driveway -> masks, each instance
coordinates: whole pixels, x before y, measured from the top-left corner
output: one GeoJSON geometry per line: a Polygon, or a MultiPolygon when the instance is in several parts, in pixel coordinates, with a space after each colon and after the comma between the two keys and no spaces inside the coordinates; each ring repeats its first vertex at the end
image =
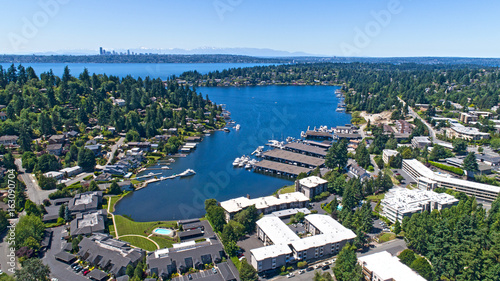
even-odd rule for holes
{"type": "Polygon", "coordinates": [[[93,173],[82,173],[80,174],[74,178],[66,182],[65,183],[66,186],[68,186],[83,180],[86,177],[90,175],[93,175],[93,173]]]}
{"type": "Polygon", "coordinates": [[[107,164],[110,164],[113,158],[113,156],[115,152],[118,148],[122,146],[126,138],[122,137],[117,141],[118,142],[111,147],[111,151],[108,159],[107,164]]]}
{"type": "Polygon", "coordinates": [[[53,236],[52,241],[51,248],[47,251],[42,259],[43,263],[49,266],[51,270],[51,278],[57,278],[62,281],[62,280],[81,281],[88,281],[89,279],[83,276],[82,273],[76,273],[71,269],[69,264],[64,263],[55,259],[54,255],[58,253],[62,250],[63,244],[61,238],[63,235],[64,226],[59,226],[61,227],[52,228],[53,232],[53,236]]]}

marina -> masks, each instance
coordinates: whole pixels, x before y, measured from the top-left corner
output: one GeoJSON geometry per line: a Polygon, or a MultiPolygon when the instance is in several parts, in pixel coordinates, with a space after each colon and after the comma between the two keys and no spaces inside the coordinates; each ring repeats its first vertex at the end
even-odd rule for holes
{"type": "Polygon", "coordinates": [[[290,177],[297,177],[300,173],[304,173],[308,174],[313,170],[311,169],[302,167],[268,160],[263,160],[255,164],[255,171],[260,172],[269,173],[281,176],[290,177]]]}
{"type": "Polygon", "coordinates": [[[264,159],[269,160],[275,161],[302,167],[313,169],[319,166],[324,165],[325,161],[324,159],[310,156],[285,150],[273,149],[274,150],[267,151],[263,153],[264,159]]]}
{"type": "Polygon", "coordinates": [[[294,152],[312,156],[314,157],[318,157],[322,158],[326,157],[327,151],[326,149],[311,145],[303,144],[305,143],[291,142],[293,143],[289,143],[284,146],[284,149],[294,152]]]}

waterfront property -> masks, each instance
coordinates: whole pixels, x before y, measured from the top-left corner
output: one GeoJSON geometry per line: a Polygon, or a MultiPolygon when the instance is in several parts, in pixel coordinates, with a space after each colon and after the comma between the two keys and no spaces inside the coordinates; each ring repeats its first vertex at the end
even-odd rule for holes
{"type": "Polygon", "coordinates": [[[400,261],[398,257],[394,257],[387,251],[377,253],[357,258],[358,262],[362,267],[362,271],[364,276],[364,280],[369,281],[424,281],[426,280],[400,261]]]}
{"type": "Polygon", "coordinates": [[[435,173],[416,159],[404,159],[402,166],[404,171],[414,179],[418,183],[418,187],[421,189],[431,190],[437,187],[440,187],[450,189],[457,191],[463,192],[469,196],[474,196],[478,199],[490,202],[494,201],[500,193],[500,187],[455,178],[450,175],[441,173],[435,173]]]}
{"type": "Polygon", "coordinates": [[[260,172],[272,173],[278,175],[284,176],[297,177],[300,173],[304,173],[309,174],[312,170],[312,169],[294,165],[287,164],[266,160],[261,160],[254,165],[255,171],[260,172]]]}
{"type": "Polygon", "coordinates": [[[259,213],[268,214],[277,211],[293,208],[303,208],[308,206],[309,198],[300,192],[292,192],[294,193],[279,194],[281,195],[273,196],[261,197],[253,199],[246,197],[240,197],[221,202],[220,201],[220,206],[224,209],[225,213],[225,217],[226,221],[231,220],[235,214],[247,207],[254,205],[259,213]]]}
{"type": "Polygon", "coordinates": [[[298,180],[295,181],[295,190],[296,192],[300,192],[307,196],[308,198],[312,198],[322,193],[323,192],[327,191],[327,187],[328,181],[316,176],[310,176],[305,178],[298,180]]]}
{"type": "Polygon", "coordinates": [[[266,216],[257,222],[257,234],[259,239],[263,241],[265,246],[250,250],[251,256],[251,263],[258,272],[273,270],[286,265],[290,262],[303,260],[308,261],[326,257],[336,254],[341,250],[346,243],[351,242],[356,236],[353,231],[346,228],[329,216],[316,214],[312,214],[305,217],[305,229],[311,236],[302,239],[298,236],[282,221],[278,218],[273,216],[266,216]]]}
{"type": "Polygon", "coordinates": [[[294,142],[292,142],[285,145],[284,148],[286,150],[311,156],[316,157],[325,158],[327,153],[327,150],[323,148],[315,146],[302,143],[294,142]]]}
{"type": "Polygon", "coordinates": [[[445,193],[437,193],[432,191],[422,190],[411,190],[403,188],[393,188],[387,192],[384,198],[381,202],[382,210],[382,214],[393,223],[397,221],[402,222],[405,216],[411,217],[411,215],[425,211],[429,211],[430,212],[435,209],[440,210],[451,207],[458,204],[459,200],[453,196],[445,193]]]}
{"type": "Polygon", "coordinates": [[[145,256],[144,250],[136,248],[132,248],[129,244],[120,240],[114,239],[110,236],[105,234],[93,234],[90,238],[84,237],[78,245],[79,249],[78,256],[92,265],[108,271],[117,277],[125,274],[126,267],[129,265],[136,266],[139,261],[145,256]]]}
{"type": "Polygon", "coordinates": [[[263,153],[263,157],[266,159],[283,163],[304,167],[308,168],[313,169],[319,166],[324,166],[325,160],[321,158],[314,157],[298,153],[291,152],[286,150],[277,149],[273,149],[263,153]]]}

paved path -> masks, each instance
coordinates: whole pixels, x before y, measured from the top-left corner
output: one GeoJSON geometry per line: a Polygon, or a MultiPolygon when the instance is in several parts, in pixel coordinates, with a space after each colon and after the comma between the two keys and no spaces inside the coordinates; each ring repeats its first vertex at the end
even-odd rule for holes
{"type": "Polygon", "coordinates": [[[66,182],[65,183],[66,186],[68,186],[81,181],[86,177],[94,174],[92,173],[82,173],[80,174],[74,178],[66,182]]]}
{"type": "Polygon", "coordinates": [[[142,235],[132,234],[126,234],[128,235],[123,235],[119,237],[117,235],[116,239],[126,237],[140,237],[146,239],[150,241],[156,245],[157,249],[160,249],[160,247],[155,241],[148,237],[142,235]]]}

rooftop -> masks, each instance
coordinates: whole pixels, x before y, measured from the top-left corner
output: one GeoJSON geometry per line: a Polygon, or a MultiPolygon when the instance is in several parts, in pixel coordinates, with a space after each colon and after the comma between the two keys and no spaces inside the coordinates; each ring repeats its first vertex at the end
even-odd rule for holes
{"type": "Polygon", "coordinates": [[[302,151],[320,155],[322,156],[326,156],[327,152],[325,149],[315,146],[305,144],[301,143],[293,142],[285,145],[285,148],[289,149],[302,151]]]}
{"type": "Polygon", "coordinates": [[[310,188],[313,188],[319,185],[324,184],[329,182],[317,176],[310,176],[299,180],[300,185],[310,188]]]}
{"type": "Polygon", "coordinates": [[[300,240],[300,238],[285,224],[284,224],[280,218],[273,216],[267,216],[257,221],[257,225],[268,237],[275,245],[280,244],[288,244],[293,241],[300,240]]]}
{"type": "Polygon", "coordinates": [[[220,204],[227,212],[232,213],[237,212],[251,205],[255,205],[257,209],[263,209],[271,206],[275,206],[287,203],[298,202],[306,202],[310,199],[300,192],[294,192],[292,193],[281,194],[277,196],[279,197],[274,196],[260,197],[259,198],[251,199],[244,197],[240,197],[221,202],[220,204]]]}
{"type": "Polygon", "coordinates": [[[281,255],[287,254],[291,254],[293,252],[292,251],[288,245],[278,244],[274,244],[276,245],[265,246],[267,247],[262,247],[250,250],[251,254],[258,260],[262,260],[268,258],[277,257],[281,255]]]}
{"type": "Polygon", "coordinates": [[[264,157],[268,157],[281,159],[293,162],[301,163],[313,166],[320,166],[324,164],[325,160],[320,158],[310,156],[298,153],[291,152],[286,150],[276,149],[272,149],[274,150],[267,151],[263,153],[264,157]]]}
{"type": "Polygon", "coordinates": [[[457,203],[460,201],[453,196],[446,193],[437,193],[432,191],[422,190],[411,190],[404,188],[392,188],[386,193],[385,198],[381,201],[385,204],[389,205],[393,208],[398,209],[399,212],[409,212],[422,210],[422,206],[429,204],[429,202],[434,202],[445,205],[457,203]]]}
{"type": "Polygon", "coordinates": [[[383,280],[394,280],[398,281],[402,280],[407,281],[424,281],[426,280],[401,262],[397,257],[393,257],[389,252],[385,251],[361,257],[358,258],[359,263],[361,264],[369,270],[372,271],[383,280]]]}
{"type": "Polygon", "coordinates": [[[275,171],[277,171],[294,175],[297,175],[301,173],[308,173],[313,169],[310,169],[303,167],[281,163],[273,161],[265,160],[261,160],[255,164],[255,168],[267,169],[275,171]]]}

